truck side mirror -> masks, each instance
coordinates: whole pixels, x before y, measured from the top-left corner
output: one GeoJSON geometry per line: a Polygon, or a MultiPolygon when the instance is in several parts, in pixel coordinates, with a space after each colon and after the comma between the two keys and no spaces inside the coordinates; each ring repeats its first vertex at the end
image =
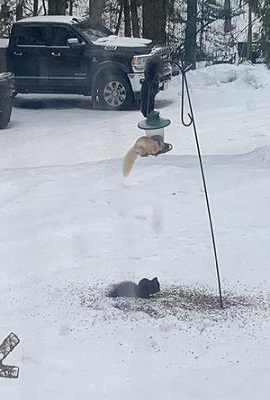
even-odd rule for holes
{"type": "Polygon", "coordinates": [[[67,41],[68,45],[72,48],[81,48],[85,46],[85,42],[80,42],[78,38],[71,38],[67,39],[67,41]]]}

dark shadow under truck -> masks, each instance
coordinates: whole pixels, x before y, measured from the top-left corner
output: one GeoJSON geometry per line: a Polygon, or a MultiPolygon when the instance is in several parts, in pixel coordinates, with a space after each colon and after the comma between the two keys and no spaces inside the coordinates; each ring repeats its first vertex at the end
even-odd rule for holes
{"type": "Polygon", "coordinates": [[[94,104],[103,109],[118,110],[128,109],[140,95],[141,84],[144,78],[144,69],[149,58],[159,55],[163,60],[165,66],[163,75],[160,80],[160,90],[164,89],[171,78],[170,52],[167,47],[153,45],[152,41],[148,39],[120,37],[114,35],[104,26],[83,18],[68,16],[40,16],[23,19],[14,23],[12,29],[7,50],[7,70],[13,73],[15,77],[15,93],[56,93],[79,94],[91,96],[94,104]]]}

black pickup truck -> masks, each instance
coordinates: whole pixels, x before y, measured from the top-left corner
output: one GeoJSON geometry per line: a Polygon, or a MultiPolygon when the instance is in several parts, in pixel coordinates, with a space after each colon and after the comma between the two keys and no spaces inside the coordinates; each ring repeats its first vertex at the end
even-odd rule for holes
{"type": "Polygon", "coordinates": [[[164,60],[164,74],[160,80],[160,90],[164,89],[171,78],[170,52],[167,47],[154,45],[150,39],[120,37],[112,34],[107,28],[88,19],[69,16],[39,16],[24,19],[14,23],[12,29],[6,53],[7,59],[7,70],[14,74],[15,80],[14,87],[15,93],[68,93],[90,95],[94,103],[105,109],[120,110],[129,108],[135,100],[139,98],[141,86],[144,76],[144,71],[147,61],[158,54],[164,60]]]}

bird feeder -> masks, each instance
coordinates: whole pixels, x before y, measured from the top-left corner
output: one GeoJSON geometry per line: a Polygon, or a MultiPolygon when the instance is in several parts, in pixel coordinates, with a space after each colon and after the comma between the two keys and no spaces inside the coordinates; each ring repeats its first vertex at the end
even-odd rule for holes
{"type": "Polygon", "coordinates": [[[172,122],[168,119],[165,119],[161,118],[159,112],[153,110],[148,114],[147,118],[139,122],[138,125],[139,128],[144,130],[145,131],[145,135],[152,138],[152,139],[156,140],[160,143],[162,143],[162,148],[156,155],[162,154],[167,152],[171,150],[173,146],[169,143],[165,143],[164,140],[164,128],[170,124],[172,122]]]}
{"type": "Polygon", "coordinates": [[[149,61],[146,67],[145,74],[145,78],[142,84],[141,91],[141,111],[145,119],[137,124],[139,128],[145,130],[145,136],[148,136],[162,144],[162,150],[157,153],[159,154],[164,153],[169,151],[172,149],[172,145],[164,142],[164,128],[172,122],[168,119],[161,118],[159,112],[154,110],[155,106],[155,97],[159,90],[161,73],[164,67],[163,62],[160,58],[154,58],[149,61]]]}
{"type": "Polygon", "coordinates": [[[172,122],[168,119],[165,119],[161,118],[159,112],[153,110],[148,114],[147,118],[139,122],[138,125],[139,128],[144,130],[146,136],[151,137],[157,140],[164,142],[164,128],[170,124],[172,122]]]}

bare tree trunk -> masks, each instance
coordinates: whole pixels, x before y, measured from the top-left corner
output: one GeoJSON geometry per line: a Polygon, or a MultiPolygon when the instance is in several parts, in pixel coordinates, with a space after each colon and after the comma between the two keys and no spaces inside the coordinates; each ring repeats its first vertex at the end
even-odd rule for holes
{"type": "Polygon", "coordinates": [[[121,22],[123,11],[123,0],[121,0],[120,4],[120,8],[119,9],[117,22],[115,30],[115,35],[118,35],[120,28],[121,22]]]}
{"type": "Polygon", "coordinates": [[[53,0],[48,0],[48,14],[50,15],[54,15],[55,13],[55,1],[53,0]]]}
{"type": "Polygon", "coordinates": [[[199,48],[200,56],[202,56],[203,52],[203,46],[204,28],[204,13],[205,9],[204,7],[205,5],[204,0],[202,0],[201,7],[201,12],[200,29],[199,44],[199,48]]]}
{"type": "Polygon", "coordinates": [[[23,1],[19,1],[16,6],[16,21],[23,19],[23,1]]]}
{"type": "Polygon", "coordinates": [[[143,8],[142,12],[143,16],[143,37],[145,37],[153,40],[153,42],[160,43],[166,43],[166,24],[168,13],[169,0],[143,0],[143,8]]]}
{"type": "Polygon", "coordinates": [[[37,16],[38,12],[38,0],[34,0],[33,5],[33,16],[37,16]]]}
{"type": "Polygon", "coordinates": [[[187,20],[185,34],[185,61],[191,64],[192,64],[192,69],[196,69],[196,51],[197,53],[196,44],[196,34],[197,28],[196,30],[197,22],[197,0],[188,0],[187,3],[187,20]]]}
{"type": "Polygon", "coordinates": [[[94,20],[100,22],[101,22],[102,13],[104,9],[105,4],[105,0],[89,0],[89,17],[94,20]]]}
{"type": "Polygon", "coordinates": [[[67,4],[65,0],[48,0],[48,14],[51,15],[65,15],[67,4]]]}
{"type": "Polygon", "coordinates": [[[251,60],[252,52],[252,14],[250,4],[248,4],[248,27],[247,44],[247,59],[250,60],[251,60]]]}
{"type": "Polygon", "coordinates": [[[171,38],[175,39],[176,35],[175,34],[175,30],[176,26],[174,17],[175,9],[175,0],[169,0],[168,15],[168,20],[169,24],[168,35],[170,35],[171,38]]]}
{"type": "Polygon", "coordinates": [[[123,0],[124,10],[124,19],[125,25],[124,29],[125,33],[125,36],[130,37],[131,37],[131,28],[130,13],[130,9],[129,0],[123,0]]]}
{"type": "Polygon", "coordinates": [[[224,12],[225,16],[224,29],[224,33],[228,33],[232,31],[231,11],[231,4],[230,0],[224,0],[224,12]]]}
{"type": "Polygon", "coordinates": [[[140,37],[139,30],[138,12],[137,5],[137,0],[130,0],[131,7],[131,11],[132,27],[133,37],[140,37]]]}
{"type": "Polygon", "coordinates": [[[72,16],[73,14],[73,3],[74,5],[73,0],[70,0],[69,3],[69,15],[72,16]]]}

